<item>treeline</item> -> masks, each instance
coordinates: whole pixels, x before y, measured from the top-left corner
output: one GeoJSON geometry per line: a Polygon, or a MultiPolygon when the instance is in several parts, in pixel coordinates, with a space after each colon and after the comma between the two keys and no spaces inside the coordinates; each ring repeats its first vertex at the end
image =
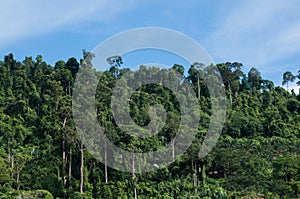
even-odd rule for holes
{"type": "MultiPolygon", "coordinates": [[[[216,65],[223,80],[227,98],[227,109],[225,126],[216,146],[205,158],[199,158],[199,150],[208,128],[212,112],[210,92],[203,77],[207,71],[202,63],[194,63],[186,72],[183,66],[176,64],[169,69],[160,69],[153,67],[141,66],[137,75],[132,74],[131,78],[136,81],[142,81],[147,76],[155,76],[159,73],[183,77],[175,79],[175,89],[183,88],[185,82],[192,87],[199,104],[200,121],[195,140],[186,153],[169,166],[155,171],[146,173],[122,172],[109,168],[104,160],[100,162],[91,155],[79,138],[75,128],[72,113],[72,97],[75,79],[79,69],[93,70],[99,79],[96,96],[97,117],[100,125],[105,127],[106,136],[118,146],[128,151],[145,152],[159,149],[170,143],[176,143],[175,137],[180,123],[180,105],[173,92],[160,85],[143,85],[130,98],[130,114],[134,122],[142,127],[150,122],[149,110],[153,104],[160,104],[166,109],[166,123],[159,134],[146,139],[140,139],[121,130],[114,119],[110,105],[114,88],[123,75],[131,72],[130,68],[125,68],[121,57],[115,56],[108,59],[109,70],[95,72],[91,65],[92,53],[84,51],[82,59],[71,58],[65,61],[57,61],[54,66],[47,64],[40,55],[35,58],[27,57],[21,62],[14,59],[13,54],[6,55],[0,65],[0,198],[13,198],[21,196],[41,194],[46,198],[182,198],[211,198],[215,199],[228,198],[300,198],[300,96],[288,91],[268,80],[262,78],[259,71],[253,67],[246,75],[242,70],[242,63],[222,63],[216,65]]],[[[283,74],[284,85],[300,78],[290,73],[283,74]]],[[[106,154],[108,149],[104,147],[102,151],[106,154]]]]}

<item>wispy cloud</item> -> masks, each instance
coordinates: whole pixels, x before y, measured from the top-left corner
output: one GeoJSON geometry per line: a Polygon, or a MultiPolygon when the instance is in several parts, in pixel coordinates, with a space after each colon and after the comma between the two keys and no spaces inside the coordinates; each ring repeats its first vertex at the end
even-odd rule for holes
{"type": "Polygon", "coordinates": [[[105,0],[95,0],[81,1],[77,0],[73,1],[62,1],[56,0],[48,1],[30,0],[24,1],[12,0],[2,2],[0,9],[0,22],[1,26],[0,43],[1,47],[20,39],[45,33],[55,30],[74,26],[79,27],[86,22],[96,21],[105,23],[123,11],[131,8],[134,4],[134,0],[129,1],[105,0]]]}
{"type": "Polygon", "coordinates": [[[219,20],[215,27],[215,31],[207,38],[207,45],[210,46],[210,50],[216,60],[231,60],[240,61],[249,65],[261,67],[260,70],[264,73],[272,73],[277,70],[281,71],[284,70],[284,66],[278,66],[279,68],[275,69],[269,67],[274,65],[278,61],[300,53],[300,13],[296,10],[299,10],[300,6],[299,2],[291,0],[287,2],[276,0],[267,0],[263,1],[257,0],[252,1],[241,1],[234,5],[232,5],[230,9],[226,9],[223,14],[223,19],[219,20]]]}

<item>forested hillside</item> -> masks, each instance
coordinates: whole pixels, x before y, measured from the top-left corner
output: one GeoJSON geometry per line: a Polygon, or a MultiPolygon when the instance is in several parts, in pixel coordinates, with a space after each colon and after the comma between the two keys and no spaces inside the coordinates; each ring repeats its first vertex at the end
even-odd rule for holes
{"type": "MultiPolygon", "coordinates": [[[[271,80],[264,79],[256,68],[244,72],[242,63],[221,63],[217,65],[223,80],[226,91],[227,105],[225,126],[216,146],[205,158],[199,158],[198,152],[207,130],[211,114],[211,98],[203,77],[203,65],[195,63],[187,69],[175,63],[169,70],[164,69],[166,73],[172,73],[174,68],[193,88],[199,103],[200,120],[196,139],[186,153],[167,167],[149,173],[128,173],[115,170],[94,158],[82,143],[76,132],[72,114],[72,99],[73,87],[78,70],[82,67],[91,67],[82,59],[71,58],[57,61],[54,66],[47,64],[40,55],[35,58],[27,57],[22,61],[15,60],[13,54],[8,54],[0,64],[0,198],[32,197],[49,198],[206,198],[218,199],[227,198],[300,198],[300,96],[274,84],[271,80]]],[[[116,82],[131,68],[126,68],[126,60],[116,60],[119,62],[111,62],[109,70],[97,72],[99,80],[96,96],[96,104],[99,124],[106,127],[105,134],[118,146],[129,151],[151,151],[173,142],[180,119],[180,111],[178,102],[172,92],[160,85],[148,85],[140,87],[130,99],[130,113],[134,122],[139,125],[145,125],[150,122],[149,107],[155,102],[166,108],[166,124],[158,135],[147,139],[140,139],[125,133],[116,126],[110,107],[111,96],[116,82]]],[[[141,66],[138,78],[143,79],[143,75],[160,73],[161,69],[153,67],[141,66]]],[[[297,76],[287,72],[283,74],[283,85],[287,87],[292,80],[300,83],[300,71],[297,76]]],[[[92,54],[84,51],[84,59],[92,54]]],[[[179,88],[182,80],[177,79],[179,88]]]]}

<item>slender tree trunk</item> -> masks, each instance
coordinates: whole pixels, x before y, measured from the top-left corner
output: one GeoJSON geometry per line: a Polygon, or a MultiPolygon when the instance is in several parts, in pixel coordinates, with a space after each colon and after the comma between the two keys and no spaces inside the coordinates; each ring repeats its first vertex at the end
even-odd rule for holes
{"type": "Polygon", "coordinates": [[[65,146],[65,142],[63,137],[62,146],[63,151],[62,154],[62,161],[63,159],[62,164],[62,172],[63,184],[65,187],[66,182],[65,175],[65,169],[67,162],[66,157],[65,146]]]}
{"type": "Polygon", "coordinates": [[[69,169],[68,174],[69,180],[68,178],[69,182],[69,186],[71,186],[72,171],[72,149],[70,146],[69,153],[69,169]]]}
{"type": "Polygon", "coordinates": [[[20,173],[19,168],[17,165],[17,176],[16,179],[17,189],[18,191],[20,186],[19,183],[20,173]]]}
{"type": "Polygon", "coordinates": [[[81,159],[80,174],[80,194],[83,194],[83,182],[84,178],[83,173],[84,175],[84,155],[83,151],[84,153],[83,147],[83,143],[80,144],[81,159]]]}
{"type": "Polygon", "coordinates": [[[205,164],[203,164],[202,169],[202,174],[203,186],[206,182],[206,168],[205,164]]]}
{"type": "Polygon", "coordinates": [[[108,175],[107,160],[107,144],[105,140],[105,152],[104,157],[105,155],[104,160],[105,158],[104,162],[105,160],[105,166],[104,164],[105,168],[105,183],[108,183],[108,175]]]}
{"type": "Polygon", "coordinates": [[[200,79],[201,78],[197,77],[197,81],[198,95],[198,99],[200,99],[201,92],[200,94],[201,91],[200,86],[200,79]]]}
{"type": "MultiPolygon", "coordinates": [[[[135,197],[133,198],[138,199],[138,197],[137,197],[136,182],[134,181],[134,195],[135,197]]],[[[134,179],[135,180],[135,179],[134,179]]]]}
{"type": "MultiPolygon", "coordinates": [[[[63,158],[62,164],[63,162],[62,169],[62,174],[63,184],[65,188],[66,182],[66,178],[65,171],[67,163],[66,153],[65,148],[65,137],[63,134],[62,149],[63,149],[62,154],[62,160],[63,158]]],[[[65,126],[67,121],[67,117],[65,117],[63,122],[62,125],[62,130],[65,126]]]]}
{"type": "Polygon", "coordinates": [[[13,176],[14,162],[14,156],[12,154],[11,159],[11,169],[12,173],[11,174],[13,178],[13,176]]]}
{"type": "Polygon", "coordinates": [[[197,178],[197,163],[195,159],[195,163],[193,164],[195,164],[193,170],[194,168],[193,180],[194,188],[195,196],[197,193],[197,185],[198,187],[197,178]]]}
{"type": "Polygon", "coordinates": [[[171,138],[172,152],[172,160],[175,160],[175,138],[173,137],[171,138]]]}
{"type": "Polygon", "coordinates": [[[133,184],[134,188],[133,186],[134,192],[134,198],[137,199],[138,198],[137,194],[136,185],[136,180],[135,167],[135,163],[134,156],[133,154],[132,165],[132,175],[134,183],[133,184]]]}

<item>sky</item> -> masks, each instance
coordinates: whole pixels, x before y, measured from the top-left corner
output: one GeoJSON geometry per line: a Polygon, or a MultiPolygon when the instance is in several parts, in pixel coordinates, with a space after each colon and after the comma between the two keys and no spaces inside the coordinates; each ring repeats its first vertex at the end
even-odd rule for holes
{"type": "MultiPolygon", "coordinates": [[[[13,0],[7,1],[1,0],[0,15],[0,54],[2,58],[9,53],[13,53],[16,59],[22,61],[27,56],[42,55],[44,60],[53,66],[57,60],[66,60],[71,57],[82,58],[82,49],[92,50],[100,43],[113,35],[133,28],[152,27],[161,27],[176,30],[192,38],[202,46],[216,63],[237,61],[243,63],[243,70],[246,74],[253,66],[260,71],[263,78],[272,80],[277,85],[281,85],[283,72],[290,71],[295,75],[300,68],[300,3],[296,0],[283,1],[279,0],[216,0],[212,1],[206,0],[187,0],[183,1],[159,0],[91,0],[81,1],[77,0],[69,1],[51,0],[47,1],[33,0],[13,0]]],[[[151,55],[145,63],[161,63],[172,57],[167,55],[155,56],[151,55]]],[[[294,84],[289,87],[298,91],[299,87],[294,84]]],[[[170,61],[164,64],[171,64],[170,61]]]]}

